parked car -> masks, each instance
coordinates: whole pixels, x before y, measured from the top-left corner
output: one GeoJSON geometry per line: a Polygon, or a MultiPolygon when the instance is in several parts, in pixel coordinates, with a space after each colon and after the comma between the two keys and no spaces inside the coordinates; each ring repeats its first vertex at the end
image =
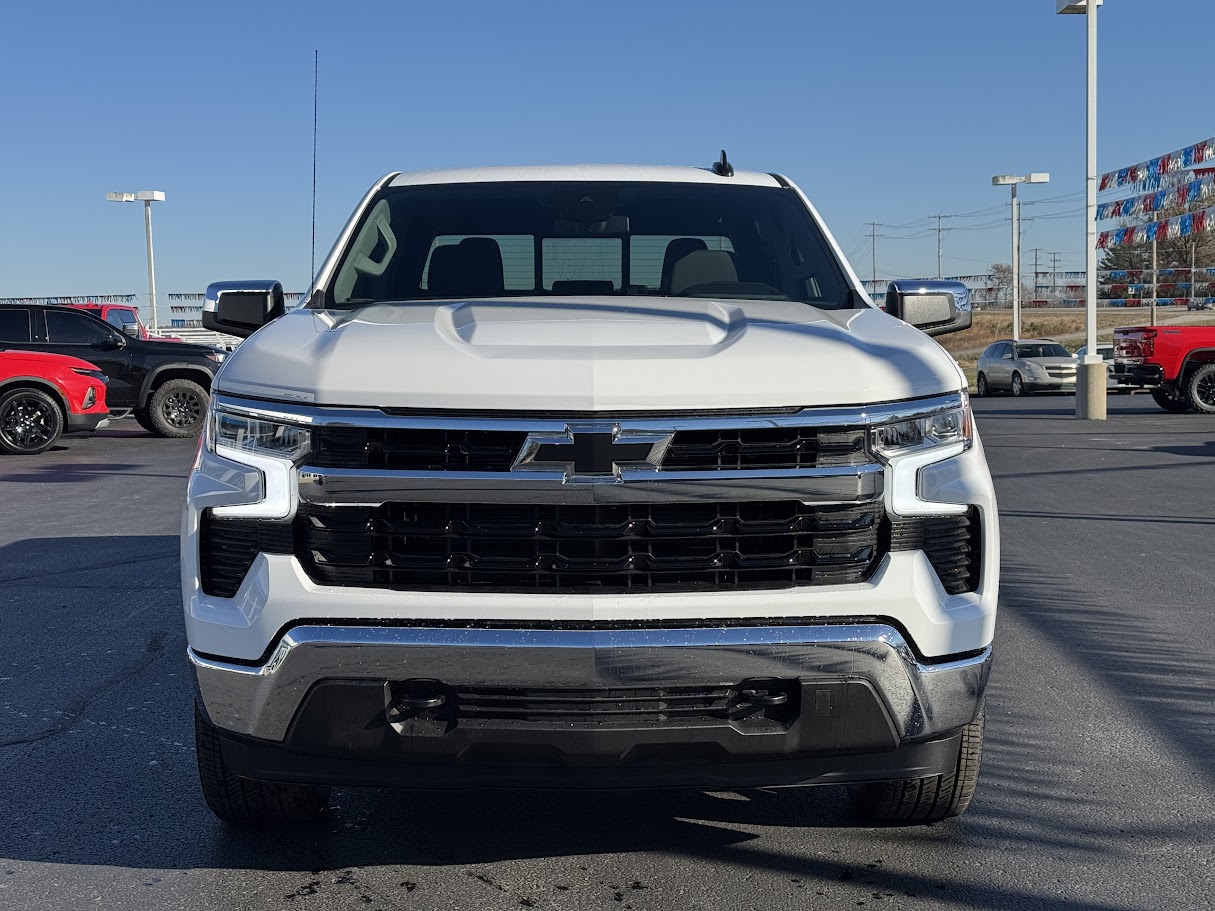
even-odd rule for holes
{"type": "Polygon", "coordinates": [[[0,303],[0,345],[79,357],[97,365],[108,377],[107,401],[115,417],[132,413],[141,426],[157,435],[171,437],[197,436],[203,426],[207,399],[213,376],[225,355],[208,347],[183,343],[164,344],[131,337],[90,313],[72,308],[0,303]]]}
{"type": "Polygon", "coordinates": [[[278,281],[212,284],[202,310],[205,327],[247,337],[217,375],[207,432],[189,483],[182,540],[184,619],[197,682],[196,743],[203,795],[216,815],[230,821],[300,820],[320,812],[332,785],[609,787],[680,786],[723,788],[849,782],[860,811],[888,823],[930,822],[963,812],[977,780],[1000,560],[993,488],[958,364],[930,337],[970,326],[964,286],[947,282],[893,283],[880,312],[802,193],[782,176],[735,171],[723,160],[714,169],[593,166],[484,169],[388,175],[370,189],[319,272],[307,306],[285,315],[278,281]]]}
{"type": "MultiPolygon", "coordinates": [[[[1107,391],[1130,391],[1129,388],[1123,387],[1114,375],[1114,348],[1112,344],[1099,344],[1096,347],[1097,352],[1106,363],[1107,373],[1107,391]]],[[[1087,346],[1080,346],[1075,355],[1077,363],[1081,363],[1087,352],[1087,346]]]]}
{"type": "Polygon", "coordinates": [[[1114,331],[1115,377],[1125,387],[1149,387],[1154,401],[1168,412],[1182,412],[1194,409],[1206,413],[1215,413],[1215,326],[1120,327],[1114,331]]]}
{"type": "Polygon", "coordinates": [[[183,340],[174,336],[152,335],[142,321],[137,307],[128,304],[86,302],[62,305],[70,308],[85,310],[109,323],[131,337],[149,341],[162,341],[179,342],[183,340]]]}
{"type": "Polygon", "coordinates": [[[1061,344],[1049,339],[1020,340],[1004,339],[992,343],[980,356],[977,363],[976,390],[978,396],[985,396],[997,391],[1008,391],[1015,396],[1027,395],[1040,391],[1061,391],[1074,392],[1076,383],[1077,361],[1061,344]]]}
{"type": "Polygon", "coordinates": [[[1192,298],[1187,301],[1187,310],[1191,311],[1200,310],[1207,310],[1212,309],[1214,303],[1212,298],[1192,298]]]}
{"type": "Polygon", "coordinates": [[[108,417],[105,375],[93,364],[75,357],[19,350],[0,349],[0,452],[28,455],[40,453],[52,447],[62,434],[92,431],[103,425],[108,417]]]}

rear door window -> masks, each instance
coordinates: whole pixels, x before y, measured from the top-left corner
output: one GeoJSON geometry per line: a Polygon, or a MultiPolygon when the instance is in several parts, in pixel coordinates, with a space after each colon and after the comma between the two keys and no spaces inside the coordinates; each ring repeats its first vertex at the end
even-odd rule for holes
{"type": "Polygon", "coordinates": [[[0,343],[28,343],[32,341],[30,314],[29,309],[2,309],[0,313],[0,343]]]}
{"type": "Polygon", "coordinates": [[[51,308],[46,311],[46,318],[48,339],[51,344],[69,344],[90,345],[98,343],[109,337],[110,333],[107,327],[99,321],[80,313],[51,308]]]}

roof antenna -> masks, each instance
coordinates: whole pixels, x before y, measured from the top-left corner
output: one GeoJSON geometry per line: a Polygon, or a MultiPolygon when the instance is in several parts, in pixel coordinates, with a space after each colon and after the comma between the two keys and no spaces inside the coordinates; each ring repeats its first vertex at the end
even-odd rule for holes
{"type": "Polygon", "coordinates": [[[721,151],[721,156],[719,161],[713,163],[711,171],[718,176],[729,177],[734,176],[735,172],[732,164],[728,161],[726,152],[723,148],[721,151]]]}
{"type": "Polygon", "coordinates": [[[312,227],[311,250],[311,263],[310,282],[315,282],[315,257],[316,249],[315,244],[317,157],[317,103],[319,79],[319,48],[314,53],[314,113],[312,159],[312,227]]]}

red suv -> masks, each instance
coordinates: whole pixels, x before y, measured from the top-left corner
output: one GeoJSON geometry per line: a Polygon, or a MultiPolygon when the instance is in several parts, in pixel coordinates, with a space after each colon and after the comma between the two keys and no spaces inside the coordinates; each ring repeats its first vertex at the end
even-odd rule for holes
{"type": "Polygon", "coordinates": [[[50,448],[61,434],[95,430],[104,423],[109,413],[105,395],[107,378],[96,365],[72,356],[16,350],[0,350],[0,452],[15,454],[37,454],[50,448]]]}

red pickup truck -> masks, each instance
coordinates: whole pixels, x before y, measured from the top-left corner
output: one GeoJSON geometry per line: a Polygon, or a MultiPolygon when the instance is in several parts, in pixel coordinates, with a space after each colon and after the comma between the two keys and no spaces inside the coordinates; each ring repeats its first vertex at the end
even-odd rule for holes
{"type": "Polygon", "coordinates": [[[1114,335],[1115,367],[1112,375],[1123,385],[1150,387],[1152,396],[1158,405],[1170,412],[1184,412],[1192,408],[1201,412],[1215,414],[1215,326],[1159,326],[1115,329],[1114,335]]]}
{"type": "Polygon", "coordinates": [[[166,341],[179,342],[183,339],[162,335],[152,336],[142,322],[137,307],[125,304],[85,302],[62,305],[87,311],[111,324],[129,336],[147,341],[166,341]]]}

